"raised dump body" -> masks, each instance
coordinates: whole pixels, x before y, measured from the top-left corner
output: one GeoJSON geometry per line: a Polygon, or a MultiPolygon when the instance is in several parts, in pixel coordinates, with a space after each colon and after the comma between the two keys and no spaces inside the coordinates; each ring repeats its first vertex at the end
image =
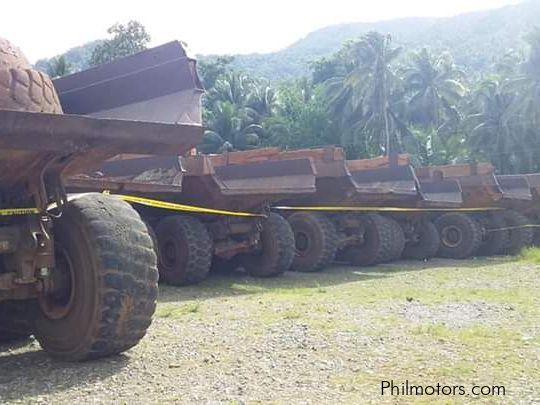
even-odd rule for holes
{"type": "MultiPolygon", "coordinates": [[[[96,172],[70,179],[68,185],[71,190],[82,191],[105,189],[119,193],[134,193],[143,192],[152,193],[180,192],[182,171],[177,157],[183,155],[198,144],[202,126],[201,97],[204,91],[196,70],[196,60],[191,57],[183,44],[177,40],[163,45],[83,71],[57,79],[54,83],[64,110],[69,113],[100,117],[156,122],[165,122],[179,124],[194,128],[198,138],[197,142],[189,142],[180,150],[170,149],[168,156],[158,156],[149,148],[141,147],[142,154],[124,153],[116,155],[103,163],[96,172]]],[[[151,137],[154,133],[148,132],[146,136],[151,137]]]]}
{"type": "Polygon", "coordinates": [[[103,118],[111,118],[201,125],[202,121],[200,100],[203,93],[203,88],[196,71],[196,60],[190,56],[182,42],[174,41],[169,43],[77,73],[57,79],[54,82],[65,113],[87,115],[103,118]]]}

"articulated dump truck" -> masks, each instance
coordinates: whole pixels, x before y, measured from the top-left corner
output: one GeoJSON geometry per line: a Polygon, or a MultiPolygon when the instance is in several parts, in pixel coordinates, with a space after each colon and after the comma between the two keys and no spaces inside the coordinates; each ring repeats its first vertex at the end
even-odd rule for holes
{"type": "Polygon", "coordinates": [[[441,238],[442,246],[441,252],[444,257],[464,258],[474,255],[517,254],[522,248],[532,244],[539,220],[538,214],[540,206],[535,187],[531,186],[539,175],[496,176],[494,167],[488,163],[453,165],[421,168],[416,171],[419,179],[428,179],[435,183],[452,179],[458,181],[462,190],[463,208],[486,208],[474,213],[452,213],[441,218],[437,224],[441,238]]]}
{"type": "Polygon", "coordinates": [[[128,204],[115,197],[92,193],[77,195],[66,195],[64,177],[91,172],[106,160],[120,154],[151,153],[155,155],[184,154],[202,140],[201,123],[165,123],[133,121],[128,113],[120,119],[84,117],[77,106],[87,105],[96,111],[116,108],[118,99],[123,98],[138,110],[151,111],[156,100],[174,98],[183,83],[177,76],[178,71],[191,69],[192,65],[182,52],[180,44],[173,44],[172,56],[162,69],[139,71],[136,80],[145,82],[144,91],[131,91],[130,78],[125,75],[110,82],[101,76],[102,87],[93,89],[94,93],[67,92],[64,97],[69,103],[61,105],[52,82],[46,75],[33,69],[18,49],[5,40],[0,41],[0,342],[8,342],[34,335],[43,348],[53,356],[63,360],[77,361],[97,358],[122,352],[137,344],[149,326],[156,306],[158,273],[156,257],[147,227],[135,210],[128,204]],[[103,90],[108,101],[104,109],[97,101],[103,90]]]}
{"type": "MultiPolygon", "coordinates": [[[[105,191],[139,198],[134,206],[142,217],[153,236],[158,256],[158,264],[161,280],[172,285],[185,285],[197,283],[204,279],[212,268],[241,267],[253,276],[266,277],[278,275],[289,269],[295,254],[293,234],[287,221],[277,213],[270,212],[270,206],[289,196],[315,192],[315,180],[314,169],[310,159],[300,158],[285,162],[252,162],[250,152],[234,153],[217,156],[186,156],[171,149],[169,156],[156,156],[152,148],[148,148],[143,155],[121,154],[105,162],[96,172],[70,178],[67,189],[80,192],[105,191]]],[[[55,81],[61,100],[74,112],[98,117],[144,119],[201,124],[199,95],[203,92],[193,63],[186,69],[176,72],[179,86],[159,80],[155,83],[142,76],[148,70],[164,69],[169,63],[171,45],[143,52],[135,57],[123,59],[55,81]],[[153,96],[152,107],[147,102],[136,103],[132,96],[141,94],[147,100],[149,92],[153,96]],[[159,96],[164,89],[176,93],[166,96],[159,96]]],[[[148,140],[155,135],[149,131],[148,140]]]]}

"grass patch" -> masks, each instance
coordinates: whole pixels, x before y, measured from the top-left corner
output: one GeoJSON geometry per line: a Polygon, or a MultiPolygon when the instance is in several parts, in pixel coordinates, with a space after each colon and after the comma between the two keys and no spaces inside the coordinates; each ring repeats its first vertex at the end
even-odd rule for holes
{"type": "Polygon", "coordinates": [[[201,304],[198,302],[194,302],[192,303],[184,304],[179,306],[172,304],[168,304],[159,306],[156,312],[156,316],[159,318],[177,319],[190,314],[194,314],[200,312],[201,304]]]}
{"type": "Polygon", "coordinates": [[[523,250],[519,256],[519,260],[526,263],[539,264],[540,264],[540,248],[536,247],[531,247],[523,250]]]}

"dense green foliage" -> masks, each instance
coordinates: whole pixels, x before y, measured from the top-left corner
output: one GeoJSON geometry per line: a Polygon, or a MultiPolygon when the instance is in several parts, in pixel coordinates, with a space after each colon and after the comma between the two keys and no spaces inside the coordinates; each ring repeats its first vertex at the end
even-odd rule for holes
{"type": "Polygon", "coordinates": [[[417,50],[395,46],[390,36],[371,31],[354,42],[347,43],[333,55],[312,63],[310,77],[285,82],[275,85],[265,79],[257,78],[234,69],[234,59],[222,59],[204,63],[201,72],[208,91],[205,101],[205,121],[208,129],[202,151],[209,152],[237,149],[241,150],[274,144],[285,148],[311,147],[329,143],[343,146],[350,157],[367,157],[395,152],[409,152],[418,164],[439,164],[485,160],[491,160],[502,173],[539,171],[540,164],[540,29],[535,29],[525,37],[529,47],[523,52],[510,52],[496,59],[487,70],[475,75],[467,74],[459,68],[450,52],[434,52],[424,48],[417,50]]]}
{"type": "Polygon", "coordinates": [[[91,66],[90,61],[94,48],[103,42],[103,40],[96,40],[77,47],[73,48],[62,54],[49,59],[44,59],[38,60],[35,64],[36,68],[47,73],[53,72],[55,61],[59,58],[64,57],[67,64],[70,68],[70,72],[76,72],[87,69],[91,66]]]}
{"type": "Polygon", "coordinates": [[[522,3],[498,9],[470,13],[448,18],[408,18],[369,23],[353,23],[334,25],[315,31],[288,47],[277,52],[262,54],[238,55],[235,59],[233,66],[239,70],[275,81],[287,80],[310,74],[309,64],[323,57],[329,57],[347,41],[354,40],[371,31],[392,34],[396,45],[408,48],[420,48],[428,46],[437,54],[447,50],[451,51],[456,63],[469,74],[476,74],[488,69],[493,60],[512,49],[520,49],[524,47],[523,37],[537,25],[540,12],[540,0],[526,0],[522,3]]]}
{"type": "Polygon", "coordinates": [[[150,42],[151,38],[142,24],[136,21],[130,21],[125,25],[117,23],[110,27],[106,32],[113,37],[104,41],[96,46],[93,50],[90,60],[90,65],[97,65],[109,62],[118,58],[131,55],[146,49],[148,43],[150,42]]]}
{"type": "MultiPolygon", "coordinates": [[[[540,171],[540,29],[534,27],[535,18],[540,14],[540,1],[530,0],[517,6],[443,19],[417,18],[370,24],[351,24],[332,27],[317,31],[280,53],[255,56],[251,66],[245,56],[202,57],[198,65],[207,92],[204,99],[204,120],[207,130],[200,151],[210,153],[232,150],[243,150],[272,145],[288,149],[335,144],[343,146],[350,158],[361,158],[396,152],[409,152],[416,164],[426,165],[489,160],[503,173],[540,171]]],[[[40,62],[40,67],[55,76],[138,51],[146,46],[149,36],[140,23],[130,22],[126,26],[116,24],[109,31],[114,37],[78,48],[76,54],[85,53],[86,62],[74,58],[72,49],[63,56],[40,62]]]]}
{"type": "Polygon", "coordinates": [[[95,65],[108,62],[120,57],[127,56],[145,49],[150,41],[151,37],[147,32],[144,26],[138,21],[130,21],[126,24],[115,24],[107,29],[107,33],[113,37],[109,39],[93,41],[78,47],[72,48],[63,54],[47,59],[38,60],[35,65],[37,69],[44,71],[52,77],[60,77],[75,72],[87,69],[95,65]]]}

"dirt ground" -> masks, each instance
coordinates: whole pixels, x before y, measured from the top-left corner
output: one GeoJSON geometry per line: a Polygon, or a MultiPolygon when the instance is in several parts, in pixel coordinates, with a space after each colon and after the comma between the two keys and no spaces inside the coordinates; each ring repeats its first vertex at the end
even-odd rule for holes
{"type": "Polygon", "coordinates": [[[463,261],[435,260],[422,264],[406,262],[366,269],[337,266],[319,274],[287,274],[279,279],[259,280],[242,275],[214,276],[199,286],[188,288],[163,287],[155,320],[147,337],[135,348],[123,355],[105,360],[81,364],[64,364],[50,360],[32,339],[15,347],[0,346],[0,403],[127,403],[308,403],[425,403],[436,400],[442,403],[484,402],[489,403],[540,403],[540,266],[500,259],[463,261]],[[420,385],[463,385],[467,391],[466,396],[381,396],[381,380],[420,385]],[[473,385],[505,386],[505,396],[475,397],[469,391],[473,385]]]}

